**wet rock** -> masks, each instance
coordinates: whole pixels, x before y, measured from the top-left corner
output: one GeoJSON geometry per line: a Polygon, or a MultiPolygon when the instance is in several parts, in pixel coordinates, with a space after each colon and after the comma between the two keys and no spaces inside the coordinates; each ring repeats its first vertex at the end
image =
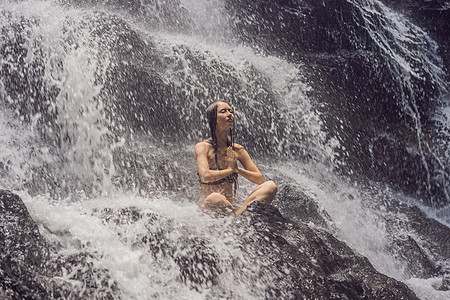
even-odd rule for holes
{"type": "Polygon", "coordinates": [[[0,251],[0,269],[1,289],[0,294],[3,299],[57,299],[61,298],[80,299],[92,298],[97,295],[104,299],[114,299],[118,290],[115,282],[110,277],[107,270],[96,269],[90,261],[92,254],[82,253],[67,256],[52,252],[52,245],[46,241],[39,231],[38,225],[31,217],[20,197],[6,190],[0,190],[0,251]]]}
{"type": "Polygon", "coordinates": [[[218,276],[223,272],[220,266],[220,262],[219,257],[212,248],[207,245],[206,242],[198,238],[189,239],[187,244],[181,248],[174,258],[180,269],[180,277],[183,282],[190,285],[199,291],[203,288],[207,288],[218,284],[218,276]]]}
{"type": "Polygon", "coordinates": [[[439,46],[438,53],[443,57],[448,73],[450,70],[450,52],[449,48],[450,44],[450,38],[448,34],[450,30],[450,2],[443,0],[404,0],[400,1],[392,0],[383,0],[386,4],[395,9],[400,11],[409,18],[415,21],[420,27],[425,29],[430,34],[432,38],[438,42],[439,46]]]}
{"type": "Polygon", "coordinates": [[[402,256],[398,259],[406,262],[407,273],[411,276],[418,278],[429,278],[438,275],[439,272],[437,266],[433,262],[430,257],[425,251],[417,242],[413,237],[409,236],[405,238],[398,238],[394,240],[392,248],[402,249],[398,252],[394,249],[391,251],[396,252],[402,256]]]}
{"type": "Polygon", "coordinates": [[[446,277],[448,278],[444,278],[440,286],[436,287],[437,290],[448,291],[450,290],[450,278],[446,277]]]}
{"type": "Polygon", "coordinates": [[[34,27],[39,26],[39,21],[16,16],[10,11],[3,10],[0,14],[0,19],[9,25],[0,26],[3,36],[8,36],[8,39],[4,39],[0,48],[0,56],[8,59],[9,64],[5,63],[1,65],[0,72],[0,78],[3,82],[6,94],[9,95],[9,99],[3,101],[7,107],[12,107],[16,106],[18,115],[25,121],[30,121],[33,115],[40,113],[49,121],[54,121],[54,116],[49,108],[49,103],[54,102],[58,90],[46,85],[43,79],[45,71],[44,52],[42,47],[42,41],[34,40],[35,47],[28,49],[26,44],[28,38],[32,33],[34,27]],[[27,61],[26,56],[32,56],[34,59],[27,61]]]}
{"type": "Polygon", "coordinates": [[[6,298],[13,299],[25,298],[34,299],[44,299],[49,297],[49,292],[46,287],[43,277],[45,264],[49,261],[50,257],[49,246],[39,232],[38,226],[32,219],[20,197],[8,191],[0,190],[0,222],[1,226],[0,237],[1,252],[0,250],[1,288],[6,298]]]}
{"type": "MultiPolygon", "coordinates": [[[[303,298],[330,299],[354,299],[360,297],[371,299],[416,299],[415,295],[403,284],[376,271],[365,257],[358,255],[345,244],[324,230],[310,227],[302,222],[295,223],[283,217],[275,207],[257,204],[252,205],[241,217],[233,219],[234,226],[225,229],[241,249],[244,258],[236,257],[229,272],[238,278],[258,283],[263,282],[267,283],[264,292],[266,298],[277,297],[281,299],[303,298]],[[254,269],[249,264],[259,267],[254,269]]],[[[8,244],[10,249],[20,249],[15,251],[2,251],[2,266],[1,270],[3,294],[9,299],[23,297],[34,299],[65,297],[76,299],[88,298],[100,295],[106,299],[112,299],[119,292],[116,284],[108,274],[108,270],[96,269],[93,263],[96,254],[82,252],[68,256],[56,255],[49,257],[49,246],[39,234],[38,228],[27,212],[20,198],[8,192],[1,192],[3,221],[7,226],[2,227],[2,237],[8,244]],[[31,242],[26,245],[35,251],[40,251],[46,255],[38,257],[28,254],[24,247],[23,235],[29,234],[26,228],[31,229],[31,242]],[[10,232],[12,226],[22,225],[14,228],[16,235],[10,232]],[[6,257],[5,253],[18,258],[16,260],[6,257]],[[18,269],[22,274],[15,274],[18,269]]],[[[172,261],[179,269],[179,281],[199,291],[220,285],[220,278],[225,271],[221,256],[206,238],[197,237],[184,226],[170,219],[148,212],[144,213],[132,207],[118,210],[106,209],[92,211],[103,219],[105,224],[114,228],[144,222],[146,231],[139,234],[135,239],[134,247],[143,249],[147,248],[155,260],[155,265],[172,261]]],[[[130,237],[122,236],[123,241],[130,237]]]]}
{"type": "MultiPolygon", "coordinates": [[[[174,220],[152,213],[142,213],[137,209],[132,207],[117,210],[105,209],[98,211],[105,223],[115,227],[127,224],[132,224],[139,220],[145,223],[146,232],[138,234],[137,238],[133,241],[133,248],[140,249],[146,249],[152,256],[156,263],[166,260],[174,262],[179,267],[179,274],[178,279],[182,282],[199,291],[217,284],[218,277],[222,272],[219,262],[220,262],[218,254],[213,250],[206,240],[191,234],[174,220]]],[[[128,238],[123,236],[124,241],[128,238]]]]}
{"type": "Polygon", "coordinates": [[[284,216],[300,221],[307,224],[311,223],[318,227],[327,228],[327,222],[323,215],[328,216],[326,212],[320,209],[317,203],[312,199],[303,193],[300,189],[290,185],[286,184],[285,186],[279,187],[279,191],[277,195],[277,199],[282,199],[278,202],[280,211],[284,216]]]}
{"type": "Polygon", "coordinates": [[[390,250],[396,258],[404,263],[406,273],[412,277],[424,278],[439,277],[445,278],[450,272],[450,270],[446,262],[450,256],[450,250],[448,246],[450,243],[450,229],[446,226],[432,218],[428,217],[418,208],[414,206],[398,202],[392,199],[386,199],[384,203],[387,207],[390,213],[386,218],[386,227],[391,243],[390,250]]]}
{"type": "Polygon", "coordinates": [[[293,223],[284,218],[275,207],[260,205],[253,205],[243,216],[248,227],[254,229],[257,233],[250,236],[240,236],[244,241],[248,255],[258,257],[264,262],[259,275],[272,272],[276,274],[278,272],[279,276],[272,279],[275,283],[266,289],[266,298],[272,298],[278,296],[283,298],[346,299],[366,298],[371,299],[417,299],[414,293],[404,284],[377,272],[366,258],[357,254],[346,245],[325,231],[311,228],[303,223],[293,223]]]}
{"type": "Polygon", "coordinates": [[[51,277],[48,277],[47,289],[52,293],[52,298],[81,299],[116,299],[120,292],[117,283],[110,276],[108,270],[96,268],[94,264],[97,259],[93,254],[82,252],[65,256],[58,256],[47,263],[47,271],[51,277]],[[57,293],[58,297],[53,296],[57,293]]]}
{"type": "MultiPolygon", "coordinates": [[[[393,36],[397,30],[385,14],[385,8],[378,4],[361,1],[326,1],[290,0],[267,3],[263,1],[226,1],[226,8],[234,19],[232,26],[239,39],[270,54],[303,64],[306,71],[308,84],[313,88],[309,96],[319,103],[318,110],[323,113],[324,129],[342,145],[336,150],[341,171],[347,175],[355,174],[355,178],[367,177],[378,181],[377,172],[388,173],[390,183],[409,194],[422,196],[427,205],[441,206],[448,202],[448,177],[439,174],[448,174],[448,164],[443,166],[439,161],[447,161],[443,154],[436,156],[421,148],[421,143],[427,143],[438,153],[445,153],[440,150],[446,139],[439,136],[440,126],[433,117],[435,109],[441,109],[440,90],[448,73],[441,75],[442,84],[434,78],[433,67],[429,67],[427,61],[441,60],[433,55],[434,47],[428,40],[427,34],[423,32],[422,42],[406,41],[407,52],[401,50],[403,41],[396,41],[393,36]],[[376,170],[371,171],[370,148],[372,142],[384,135],[388,135],[396,144],[376,161],[376,170]],[[387,53],[385,47],[392,52],[401,51],[397,54],[407,60],[414,59],[414,75],[408,75],[396,58],[387,53]],[[386,45],[380,47],[378,39],[385,39],[386,45]],[[423,136],[418,140],[417,130],[424,132],[423,136]],[[422,176],[431,176],[429,184],[422,176]],[[420,53],[415,59],[410,51],[420,53]],[[409,112],[407,107],[414,107],[414,112],[409,112]],[[403,167],[403,163],[409,163],[407,170],[403,167]],[[417,120],[422,128],[415,128],[417,120]],[[398,159],[397,148],[402,157],[398,159]],[[429,169],[424,173],[423,168],[429,169]]],[[[421,1],[410,1],[418,9],[408,8],[413,21],[419,23],[433,32],[439,46],[439,54],[448,58],[448,48],[449,9],[429,11],[437,16],[427,18],[428,10],[423,10],[426,4],[421,1]]],[[[395,1],[398,9],[409,6],[402,1],[395,1]]]]}
{"type": "Polygon", "coordinates": [[[360,167],[365,167],[368,175],[372,178],[389,184],[393,187],[399,188],[414,195],[422,195],[431,194],[427,199],[427,204],[434,205],[442,204],[443,199],[445,199],[445,185],[447,179],[443,176],[429,181],[428,177],[429,173],[427,169],[438,170],[441,163],[437,158],[429,153],[422,153],[417,149],[411,149],[408,145],[385,136],[381,136],[372,138],[369,144],[365,155],[371,159],[359,161],[363,162],[360,167]],[[418,182],[423,183],[418,186],[418,182]]]}
{"type": "MultiPolygon", "coordinates": [[[[138,221],[146,224],[147,232],[139,234],[134,247],[148,249],[155,260],[155,265],[167,264],[167,260],[172,261],[179,267],[179,281],[199,291],[216,287],[220,290],[222,272],[231,272],[236,279],[257,285],[267,283],[264,293],[266,298],[290,299],[295,298],[338,299],[355,299],[363,296],[369,299],[418,299],[404,284],[377,272],[366,258],[357,254],[344,243],[336,239],[329,233],[316,227],[312,228],[302,222],[295,223],[283,217],[276,208],[255,203],[241,217],[233,219],[231,226],[225,230],[225,236],[237,241],[244,258],[235,258],[230,269],[224,265],[221,256],[210,243],[207,237],[203,238],[194,235],[182,225],[171,219],[151,213],[143,213],[133,208],[115,211],[108,209],[101,212],[104,220],[113,227],[138,221]],[[252,267],[258,266],[256,274],[252,267]]],[[[293,193],[293,189],[286,189],[285,194],[293,193]]],[[[311,221],[317,222],[318,218],[311,221]]]]}
{"type": "Polygon", "coordinates": [[[62,5],[80,7],[92,6],[97,8],[101,7],[107,10],[118,10],[122,12],[127,13],[135,17],[141,17],[150,25],[156,27],[161,27],[174,30],[188,30],[191,26],[192,21],[188,15],[186,8],[182,6],[179,0],[167,0],[163,1],[153,0],[140,1],[120,0],[58,0],[62,5]]]}

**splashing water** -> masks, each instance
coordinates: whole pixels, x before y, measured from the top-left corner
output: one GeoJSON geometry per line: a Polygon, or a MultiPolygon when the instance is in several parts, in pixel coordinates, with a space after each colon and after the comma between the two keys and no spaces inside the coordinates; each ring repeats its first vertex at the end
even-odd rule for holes
{"type": "MultiPolygon", "coordinates": [[[[386,57],[392,62],[391,66],[400,82],[405,88],[396,100],[400,102],[403,112],[412,120],[415,140],[414,145],[410,150],[419,154],[426,173],[426,187],[429,193],[431,189],[431,181],[435,180],[443,186],[448,185],[448,152],[447,141],[449,140],[448,131],[444,133],[442,129],[448,128],[449,118],[445,114],[449,101],[449,93],[442,58],[437,54],[438,44],[429,37],[427,33],[402,16],[390,9],[380,1],[352,1],[353,5],[358,8],[364,18],[363,26],[367,31],[372,39],[386,57]],[[436,128],[441,128],[441,135],[432,139],[425,130],[421,120],[423,114],[420,105],[412,95],[416,94],[417,86],[416,81],[425,81],[431,75],[434,86],[432,88],[439,91],[436,100],[438,108],[434,110],[432,118],[437,124],[436,128]],[[440,167],[437,171],[431,170],[426,158],[431,155],[437,162],[440,167]]],[[[447,203],[449,199],[448,189],[444,188],[444,195],[447,203]]]]}
{"type": "MultiPolygon", "coordinates": [[[[416,234],[407,228],[396,228],[390,221],[408,222],[407,216],[390,209],[386,194],[394,198],[389,189],[372,192],[380,186],[361,186],[331,173],[336,162],[335,149],[341,145],[323,130],[322,118],[308,98],[310,87],[302,64],[289,62],[281,58],[259,54],[252,48],[235,43],[226,17],[214,18],[224,10],[221,1],[181,1],[186,20],[193,19],[192,32],[174,32],[119,12],[110,12],[106,9],[62,7],[52,2],[26,1],[2,6],[0,26],[8,32],[1,40],[0,46],[23,48],[26,57],[4,56],[1,61],[1,68],[11,70],[0,77],[0,160],[1,188],[17,190],[45,237],[64,255],[88,252],[96,269],[106,269],[117,284],[120,297],[131,299],[184,297],[190,299],[203,299],[230,296],[244,299],[265,298],[264,287],[272,286],[278,274],[256,275],[270,259],[246,257],[245,246],[235,235],[253,235],[237,220],[210,217],[197,211],[192,148],[203,134],[204,121],[199,121],[203,108],[212,98],[223,97],[234,101],[242,137],[259,150],[272,140],[270,158],[257,158],[259,164],[270,173],[281,174],[279,185],[297,186],[318,204],[326,215],[330,232],[369,259],[378,271],[405,282],[422,298],[444,299],[449,293],[432,288],[440,278],[416,279],[409,274],[403,260],[395,256],[390,248],[395,235],[407,236],[416,234]],[[197,266],[197,271],[214,274],[220,269],[219,284],[211,279],[194,288],[180,279],[182,261],[197,245],[201,245],[206,264],[197,266]],[[169,107],[182,116],[180,122],[173,122],[173,130],[185,133],[185,140],[171,144],[167,141],[174,132],[158,132],[154,128],[140,129],[147,117],[157,124],[172,121],[162,116],[169,107]],[[123,74],[109,72],[121,66],[136,70],[135,77],[158,87],[139,98],[138,87],[131,89],[134,78],[126,78],[130,85],[115,85],[123,74]],[[129,59],[126,54],[118,58],[110,45],[118,45],[130,31],[140,44],[120,45],[119,50],[136,55],[129,59]],[[10,78],[40,88],[39,92],[13,89],[10,78]],[[95,33],[97,25],[115,28],[112,35],[95,33]],[[150,96],[160,97],[162,106],[153,106],[150,96]],[[25,28],[18,32],[10,23],[25,28]],[[147,52],[139,53],[141,43],[147,52]],[[283,162],[273,158],[283,156],[283,162]],[[122,88],[127,97],[121,97],[122,88]]],[[[421,71],[415,68],[410,46],[422,43],[435,47],[432,40],[420,29],[408,23],[377,1],[353,1],[365,17],[365,25],[381,50],[399,64],[394,68],[405,83],[413,76],[421,77],[421,71]],[[381,33],[373,17],[388,18],[398,30],[381,33]]],[[[400,99],[405,113],[414,120],[418,153],[439,152],[438,146],[426,141],[416,104],[405,96],[400,99]]],[[[423,56],[428,73],[434,74],[437,85],[443,85],[441,63],[432,56],[423,56]]],[[[141,0],[146,16],[158,15],[157,6],[141,0]]],[[[253,188],[245,182],[240,191],[241,198],[253,188]]],[[[74,274],[69,273],[58,280],[72,283],[74,274]]],[[[429,182],[433,177],[423,159],[429,182]]],[[[167,18],[161,11],[159,22],[164,23],[167,18]]],[[[99,271],[97,281],[105,279],[99,271]]],[[[449,163],[438,158],[443,166],[449,163]]],[[[110,292],[116,293],[112,284],[110,292]]]]}

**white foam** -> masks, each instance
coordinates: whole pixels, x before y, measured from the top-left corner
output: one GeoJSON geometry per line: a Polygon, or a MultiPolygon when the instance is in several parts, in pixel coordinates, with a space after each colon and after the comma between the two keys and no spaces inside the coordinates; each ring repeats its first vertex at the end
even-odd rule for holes
{"type": "Polygon", "coordinates": [[[431,278],[425,279],[415,278],[410,279],[405,281],[405,282],[415,293],[419,299],[430,300],[446,300],[450,299],[450,290],[438,290],[442,284],[442,278],[431,278]]]}

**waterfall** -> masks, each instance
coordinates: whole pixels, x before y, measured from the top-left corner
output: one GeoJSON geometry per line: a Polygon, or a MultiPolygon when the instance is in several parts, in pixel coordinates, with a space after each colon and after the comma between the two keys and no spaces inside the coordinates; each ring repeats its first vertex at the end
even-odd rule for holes
{"type": "MultiPolygon", "coordinates": [[[[345,290],[361,278],[392,278],[412,290],[421,299],[446,299],[449,295],[448,235],[449,225],[448,192],[448,84],[444,63],[437,52],[439,45],[427,32],[378,0],[344,0],[331,4],[302,1],[275,2],[264,6],[262,2],[202,1],[180,0],[102,1],[79,0],[34,1],[6,1],[0,5],[0,189],[10,190],[21,197],[51,253],[48,265],[38,268],[46,279],[43,289],[68,298],[104,297],[125,299],[174,298],[274,298],[289,299],[314,294],[316,298],[350,297],[362,292],[357,287],[345,290]],[[199,193],[193,147],[208,135],[205,111],[209,103],[220,98],[230,102],[236,113],[236,141],[244,146],[267,178],[276,181],[280,189],[269,215],[251,209],[243,218],[211,217],[197,209],[199,193]],[[356,263],[358,271],[343,268],[351,259],[356,263]],[[319,248],[332,254],[314,256],[319,248]]],[[[241,179],[237,202],[241,202],[255,186],[241,179]]]]}

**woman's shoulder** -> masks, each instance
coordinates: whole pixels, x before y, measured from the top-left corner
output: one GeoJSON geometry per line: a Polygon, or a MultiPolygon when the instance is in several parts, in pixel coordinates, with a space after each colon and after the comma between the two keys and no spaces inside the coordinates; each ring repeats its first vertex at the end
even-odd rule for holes
{"type": "Polygon", "coordinates": [[[204,149],[208,149],[213,146],[212,145],[210,139],[206,139],[200,142],[195,145],[195,150],[197,151],[206,150],[204,149]]]}

